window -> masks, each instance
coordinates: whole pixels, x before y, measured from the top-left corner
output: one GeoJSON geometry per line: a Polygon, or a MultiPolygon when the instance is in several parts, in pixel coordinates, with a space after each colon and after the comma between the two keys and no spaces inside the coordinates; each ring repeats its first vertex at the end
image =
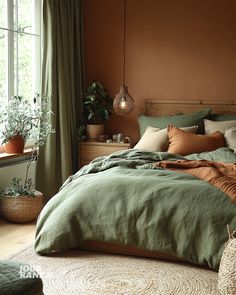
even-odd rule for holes
{"type": "Polygon", "coordinates": [[[40,67],[41,61],[40,54],[41,44],[40,40],[41,22],[41,0],[0,0],[0,103],[5,102],[11,97],[15,95],[23,96],[31,100],[36,92],[40,93],[40,67]]]}

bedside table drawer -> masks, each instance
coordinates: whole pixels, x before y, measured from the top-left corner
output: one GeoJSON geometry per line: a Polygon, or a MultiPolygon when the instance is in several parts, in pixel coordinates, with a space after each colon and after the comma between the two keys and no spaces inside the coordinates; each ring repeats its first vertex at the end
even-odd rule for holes
{"type": "Polygon", "coordinates": [[[88,164],[93,160],[98,157],[102,156],[106,156],[111,154],[117,151],[129,149],[132,147],[132,143],[120,143],[114,142],[110,143],[98,142],[90,141],[92,142],[86,141],[88,142],[81,142],[79,145],[79,156],[80,162],[79,160],[79,165],[80,169],[83,166],[88,164]]]}
{"type": "Polygon", "coordinates": [[[101,156],[105,156],[110,154],[116,151],[128,149],[123,147],[105,146],[91,146],[87,145],[85,146],[81,146],[81,160],[89,160],[94,159],[101,156]]]}

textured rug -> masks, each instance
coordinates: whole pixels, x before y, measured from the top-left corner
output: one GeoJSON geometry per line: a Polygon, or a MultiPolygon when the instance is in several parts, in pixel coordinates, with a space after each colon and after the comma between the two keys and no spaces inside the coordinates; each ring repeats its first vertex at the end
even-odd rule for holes
{"type": "MultiPolygon", "coordinates": [[[[48,257],[38,256],[31,247],[14,255],[10,260],[27,263],[35,269],[40,275],[43,281],[45,295],[102,295],[125,294],[136,295],[140,294],[175,295],[218,295],[217,284],[217,273],[210,270],[198,268],[187,264],[175,263],[159,260],[98,253],[94,252],[75,251],[69,251],[48,257]]],[[[26,272],[30,270],[26,269],[22,270],[26,272]]]]}

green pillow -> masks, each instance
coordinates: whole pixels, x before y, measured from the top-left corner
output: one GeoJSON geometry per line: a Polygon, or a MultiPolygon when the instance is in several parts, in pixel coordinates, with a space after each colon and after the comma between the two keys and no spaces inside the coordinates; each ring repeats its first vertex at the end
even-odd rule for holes
{"type": "Polygon", "coordinates": [[[148,126],[156,127],[161,129],[166,128],[168,124],[172,124],[176,126],[177,127],[184,127],[195,126],[195,125],[199,126],[198,133],[204,133],[204,118],[208,117],[211,111],[211,108],[208,108],[201,111],[190,114],[179,115],[167,116],[163,117],[155,116],[149,116],[141,115],[138,119],[140,129],[140,133],[141,135],[142,136],[148,126]]]}
{"type": "Polygon", "coordinates": [[[236,120],[236,115],[232,114],[208,114],[210,115],[206,118],[213,121],[223,121],[236,120]]]}

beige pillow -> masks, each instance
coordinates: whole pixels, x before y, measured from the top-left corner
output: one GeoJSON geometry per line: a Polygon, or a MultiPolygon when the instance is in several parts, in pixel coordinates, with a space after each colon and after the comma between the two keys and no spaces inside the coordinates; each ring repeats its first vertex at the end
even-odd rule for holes
{"type": "Polygon", "coordinates": [[[186,155],[194,153],[198,153],[215,150],[221,147],[225,147],[224,137],[220,132],[216,132],[210,135],[198,135],[190,133],[189,133],[174,126],[169,125],[167,129],[169,138],[169,143],[170,141],[168,152],[171,153],[182,155],[186,155]]]}
{"type": "MultiPolygon", "coordinates": [[[[137,149],[141,149],[149,151],[154,151],[156,152],[161,151],[159,152],[167,151],[169,143],[168,135],[167,132],[167,128],[163,129],[156,128],[154,127],[148,126],[145,131],[145,132],[138,143],[136,144],[134,148],[137,149]]],[[[180,128],[187,132],[196,133],[198,128],[198,126],[192,126],[188,127],[180,128]]]]}
{"type": "Polygon", "coordinates": [[[213,121],[206,119],[204,119],[205,134],[208,135],[213,133],[217,131],[218,131],[223,134],[224,134],[226,129],[232,127],[236,127],[236,120],[224,121],[213,121]]]}
{"type": "Polygon", "coordinates": [[[236,152],[236,127],[232,127],[227,129],[226,128],[224,136],[228,147],[233,150],[234,150],[235,154],[236,152]]]}
{"type": "MultiPolygon", "coordinates": [[[[148,126],[145,131],[143,135],[139,141],[134,147],[134,149],[141,149],[151,151],[156,151],[159,147],[158,139],[162,140],[163,136],[160,136],[159,131],[164,131],[159,128],[148,126]]],[[[160,133],[163,134],[163,132],[160,133]]]]}

